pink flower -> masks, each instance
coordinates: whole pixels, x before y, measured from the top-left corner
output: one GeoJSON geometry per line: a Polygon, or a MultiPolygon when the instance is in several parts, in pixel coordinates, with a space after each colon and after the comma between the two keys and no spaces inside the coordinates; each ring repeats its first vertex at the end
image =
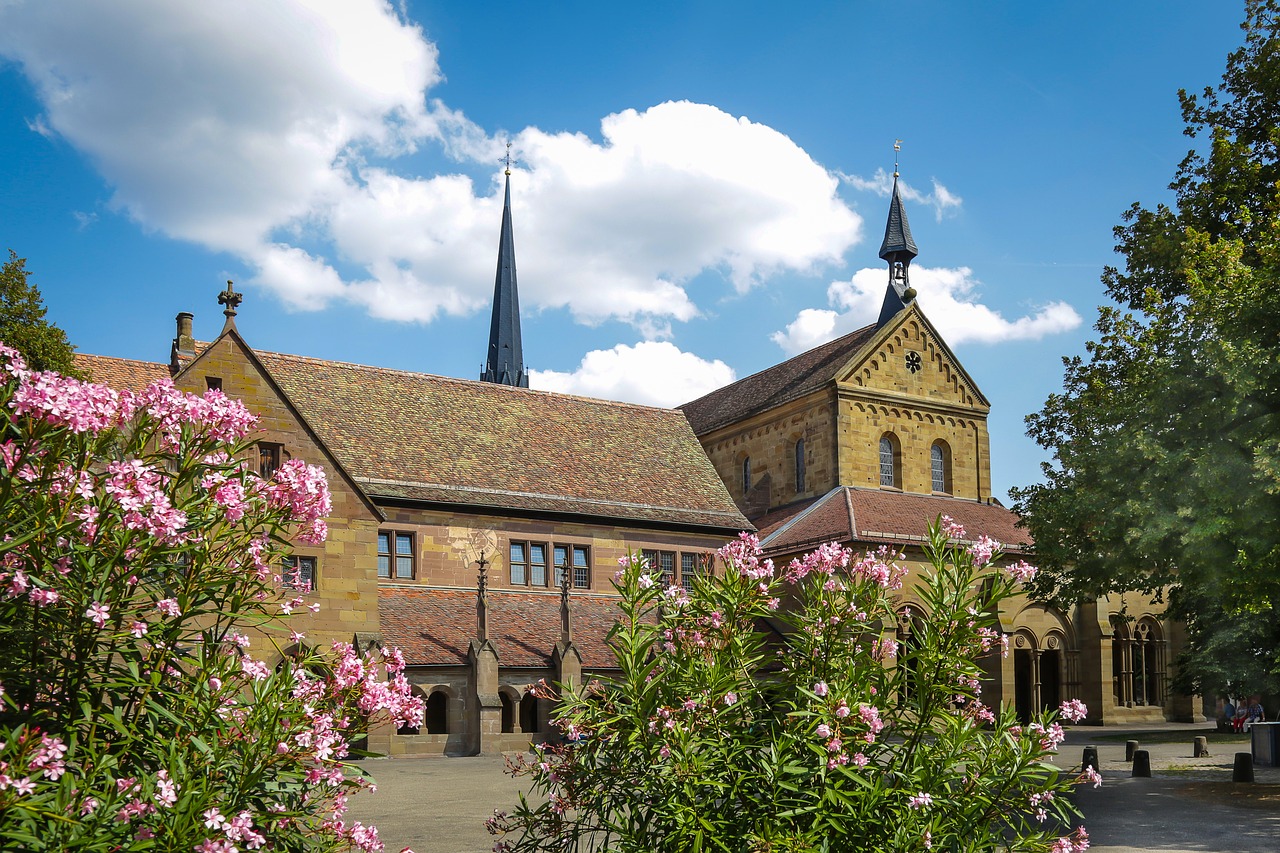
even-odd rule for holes
{"type": "Polygon", "coordinates": [[[110,615],[109,607],[98,602],[94,602],[83,615],[92,621],[96,627],[100,629],[104,628],[110,615]]]}
{"type": "Polygon", "coordinates": [[[861,752],[856,752],[852,759],[852,760],[855,765],[859,767],[865,767],[868,762],[867,756],[861,752]]]}
{"type": "Polygon", "coordinates": [[[963,539],[966,535],[966,530],[963,525],[957,523],[948,515],[941,515],[942,531],[949,539],[963,539]]]}
{"type": "Polygon", "coordinates": [[[827,684],[823,681],[819,681],[813,685],[813,692],[820,697],[824,697],[828,695],[829,689],[827,684]]]}
{"type": "Polygon", "coordinates": [[[819,724],[816,729],[816,735],[820,738],[829,738],[832,732],[831,728],[826,724],[819,724]]]}
{"type": "Polygon", "coordinates": [[[217,808],[210,808],[203,813],[205,827],[212,830],[216,830],[222,827],[226,822],[224,817],[222,816],[217,808]]]}
{"type": "Polygon", "coordinates": [[[1073,699],[1063,702],[1060,706],[1060,715],[1072,722],[1078,722],[1086,717],[1088,712],[1087,707],[1080,699],[1073,699]]]}
{"type": "Polygon", "coordinates": [[[135,638],[140,638],[146,635],[148,631],[148,625],[144,622],[138,621],[134,621],[131,626],[130,631],[135,638]]]}
{"type": "Polygon", "coordinates": [[[735,704],[738,700],[738,695],[734,692],[726,693],[723,700],[725,705],[728,706],[735,704]]]}
{"type": "Polygon", "coordinates": [[[164,616],[175,617],[179,616],[181,611],[176,600],[170,598],[161,600],[156,603],[156,607],[164,616]]]}
{"type": "Polygon", "coordinates": [[[908,804],[911,808],[917,810],[929,807],[932,803],[932,798],[930,794],[921,791],[920,793],[910,798],[908,804]]]}
{"type": "Polygon", "coordinates": [[[1019,561],[1008,566],[1004,570],[1017,582],[1023,584],[1031,582],[1035,577],[1038,572],[1037,568],[1028,564],[1024,561],[1019,561]]]}

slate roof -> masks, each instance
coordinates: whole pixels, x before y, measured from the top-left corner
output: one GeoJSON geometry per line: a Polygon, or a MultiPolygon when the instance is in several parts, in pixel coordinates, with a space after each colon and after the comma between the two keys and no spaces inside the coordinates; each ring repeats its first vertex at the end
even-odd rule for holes
{"type": "Polygon", "coordinates": [[[872,324],[821,345],[772,367],[751,375],[679,407],[684,413],[696,434],[701,436],[721,427],[816,391],[834,379],[838,371],[867,343],[877,330],[876,324],[872,324]]]}
{"type": "Polygon", "coordinates": [[[775,554],[802,551],[832,541],[901,546],[922,543],[926,536],[928,524],[941,515],[947,515],[960,524],[975,538],[984,534],[1004,543],[1006,553],[1027,553],[1033,548],[1029,531],[1016,527],[1020,517],[1003,506],[965,499],[850,487],[838,487],[806,505],[794,508],[787,519],[759,519],[762,543],[768,553],[775,554]]]}
{"type": "MultiPolygon", "coordinates": [[[[470,641],[477,635],[476,591],[381,586],[378,593],[381,628],[385,644],[401,648],[409,665],[466,665],[470,641]]],[[[560,595],[488,591],[490,636],[503,667],[546,668],[551,662],[551,654],[560,637],[560,595]]],[[[573,640],[587,669],[617,668],[616,658],[606,642],[607,633],[620,616],[616,597],[575,594],[570,599],[573,640]]]]}
{"type": "Polygon", "coordinates": [[[371,496],[552,512],[738,530],[749,528],[679,411],[276,353],[255,353],[339,461],[371,496]]]}
{"type": "Polygon", "coordinates": [[[76,366],[92,381],[117,390],[141,391],[157,380],[171,378],[167,364],[76,353],[74,357],[76,366]]]}
{"type": "Polygon", "coordinates": [[[910,259],[918,256],[918,248],[913,238],[898,186],[897,172],[895,174],[890,206],[886,224],[885,233],[879,253],[880,258],[887,260],[892,256],[908,255],[910,259]]]}

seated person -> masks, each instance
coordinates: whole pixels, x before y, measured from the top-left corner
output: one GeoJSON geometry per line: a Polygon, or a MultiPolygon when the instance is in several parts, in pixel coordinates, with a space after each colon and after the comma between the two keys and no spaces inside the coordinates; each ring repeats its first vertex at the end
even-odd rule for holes
{"type": "Polygon", "coordinates": [[[1261,701],[1260,696],[1256,695],[1251,698],[1250,703],[1246,711],[1246,716],[1244,726],[1246,729],[1255,722],[1265,722],[1265,713],[1261,701]]]}
{"type": "Polygon", "coordinates": [[[1220,716],[1218,719],[1218,729],[1221,731],[1230,731],[1233,727],[1233,721],[1238,707],[1229,698],[1224,705],[1220,716]]]}
{"type": "Polygon", "coordinates": [[[1247,706],[1242,700],[1237,707],[1236,711],[1232,719],[1232,728],[1233,732],[1240,732],[1244,731],[1244,726],[1247,715],[1247,706]]]}

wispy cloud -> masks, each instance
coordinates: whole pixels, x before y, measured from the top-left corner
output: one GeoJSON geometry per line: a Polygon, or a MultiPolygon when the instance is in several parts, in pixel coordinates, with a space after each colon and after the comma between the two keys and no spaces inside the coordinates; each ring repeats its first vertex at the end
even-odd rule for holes
{"type": "MultiPolygon", "coordinates": [[[[904,199],[933,208],[937,220],[941,221],[946,215],[953,215],[959,212],[963,204],[963,199],[951,191],[935,178],[931,179],[933,190],[928,193],[922,192],[899,177],[899,190],[904,199]]],[[[850,186],[861,191],[870,191],[881,197],[888,198],[892,193],[893,177],[883,169],[878,169],[871,178],[837,172],[841,180],[850,186]]]]}
{"type": "MultiPolygon", "coordinates": [[[[1083,320],[1067,302],[1055,301],[1036,307],[1030,313],[1012,320],[980,301],[980,283],[969,268],[933,268],[912,266],[911,283],[916,288],[920,307],[948,343],[954,345],[970,342],[990,344],[1019,340],[1035,340],[1077,328],[1083,320]]],[[[789,355],[799,353],[874,321],[877,317],[886,287],[887,270],[881,268],[859,270],[848,280],[831,282],[827,292],[830,308],[806,308],[783,330],[774,333],[770,338],[789,355]]]]}

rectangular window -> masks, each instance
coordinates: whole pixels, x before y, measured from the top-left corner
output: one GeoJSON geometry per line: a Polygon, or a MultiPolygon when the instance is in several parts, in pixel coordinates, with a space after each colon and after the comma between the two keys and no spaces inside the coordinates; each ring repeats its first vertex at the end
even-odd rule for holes
{"type": "Polygon", "coordinates": [[[590,589],[590,572],[589,551],[586,546],[572,546],[573,586],[580,589],[590,589]]]}
{"type": "Polygon", "coordinates": [[[530,543],[529,566],[530,574],[530,586],[545,587],[547,582],[546,545],[530,543]]]}
{"type": "Polygon", "coordinates": [[[265,479],[269,479],[280,466],[283,460],[283,447],[280,443],[259,442],[258,446],[259,454],[259,475],[265,479]]]}
{"type": "Polygon", "coordinates": [[[285,557],[282,563],[282,573],[281,582],[283,587],[309,593],[315,589],[316,577],[317,558],[312,556],[295,556],[285,557]]]}
{"type": "Polygon", "coordinates": [[[509,549],[510,581],[512,585],[526,585],[528,581],[528,565],[527,552],[525,543],[512,542],[509,549]]]}
{"type": "Polygon", "coordinates": [[[681,584],[686,591],[692,591],[696,578],[702,574],[704,565],[709,563],[709,555],[689,553],[681,553],[681,584]]]}
{"type": "Polygon", "coordinates": [[[563,582],[564,577],[569,565],[569,550],[568,546],[556,545],[553,549],[554,570],[553,581],[555,587],[559,588],[563,582]]]}
{"type": "Polygon", "coordinates": [[[378,535],[378,576],[382,578],[411,579],[413,575],[414,563],[412,534],[380,531],[378,535]]]}

